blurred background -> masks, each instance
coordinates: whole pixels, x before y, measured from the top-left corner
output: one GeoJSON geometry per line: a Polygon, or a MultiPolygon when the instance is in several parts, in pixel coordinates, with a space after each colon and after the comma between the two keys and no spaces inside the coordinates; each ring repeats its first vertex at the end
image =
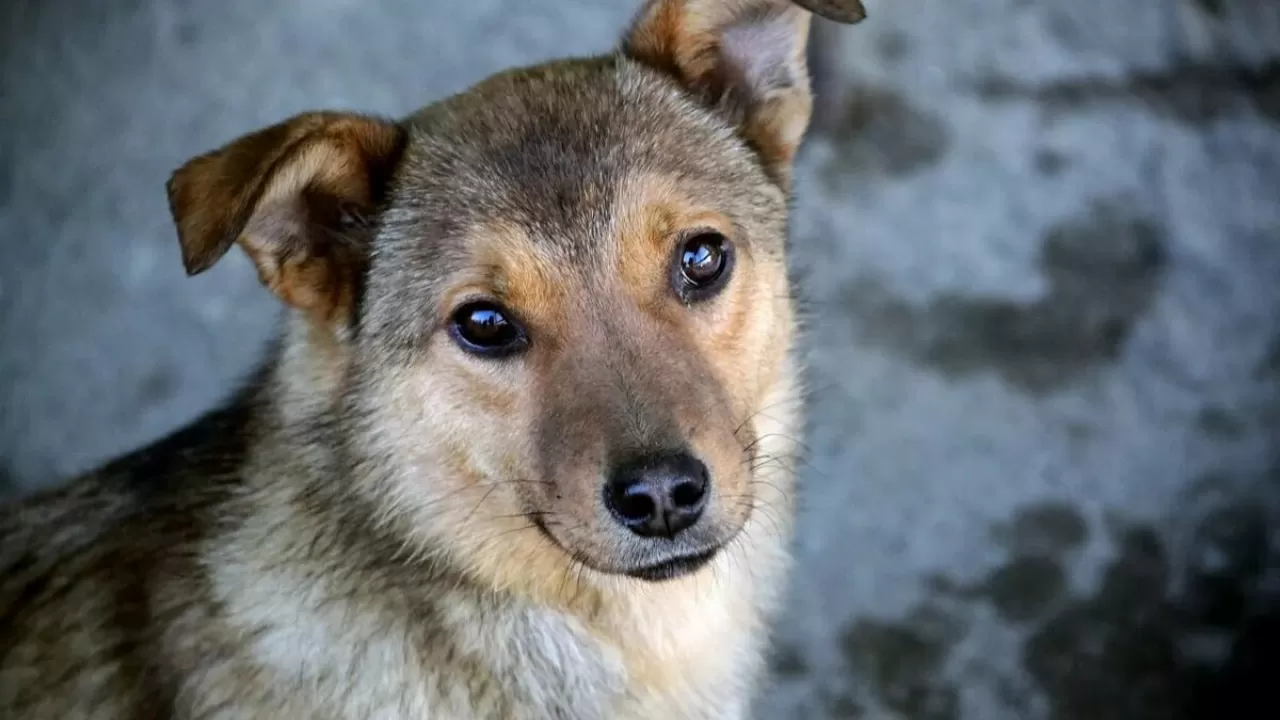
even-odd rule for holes
{"type": "MultiPolygon", "coordinates": [[[[792,260],[809,315],[813,394],[797,570],[760,718],[1143,720],[1279,716],[1280,618],[1280,253],[1280,3],[1273,0],[866,0],[871,19],[853,28],[819,25],[813,47],[818,113],[801,161],[792,260]]],[[[184,277],[162,185],[184,159],[304,109],[331,107],[400,115],[511,65],[610,49],[639,0],[109,0],[6,0],[0,4],[0,484],[9,495],[47,486],[170,431],[213,405],[254,365],[278,313],[240,252],[199,278],[184,277]]]]}

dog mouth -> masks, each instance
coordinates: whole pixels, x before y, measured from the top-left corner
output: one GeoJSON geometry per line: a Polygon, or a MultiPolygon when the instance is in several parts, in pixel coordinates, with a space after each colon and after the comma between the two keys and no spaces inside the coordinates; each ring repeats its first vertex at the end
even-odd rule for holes
{"type": "Polygon", "coordinates": [[[658,582],[671,580],[693,574],[707,565],[718,554],[718,548],[709,551],[676,557],[659,563],[631,569],[624,572],[627,576],[651,582],[658,582]]]}
{"type": "Polygon", "coordinates": [[[673,580],[693,574],[702,569],[715,558],[723,546],[718,546],[668,558],[655,563],[626,567],[605,568],[580,552],[575,552],[566,547],[560,542],[539,517],[531,518],[533,524],[545,538],[579,563],[598,572],[610,575],[629,577],[650,582],[659,582],[673,580]]]}

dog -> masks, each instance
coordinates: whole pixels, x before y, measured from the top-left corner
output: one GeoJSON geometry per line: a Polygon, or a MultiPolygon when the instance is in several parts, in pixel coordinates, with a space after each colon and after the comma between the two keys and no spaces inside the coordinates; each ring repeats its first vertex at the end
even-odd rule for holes
{"type": "Polygon", "coordinates": [[[805,57],[813,14],[851,24],[865,15],[857,0],[646,0],[612,52],[502,72],[400,120],[335,110],[303,113],[190,160],[173,173],[166,187],[187,274],[205,272],[237,244],[285,308],[280,332],[260,368],[226,402],[186,428],[63,486],[11,503],[0,514],[0,717],[32,719],[426,718],[445,719],[745,718],[765,679],[769,629],[786,585],[802,396],[797,313],[785,265],[793,164],[813,107],[805,57]]]}

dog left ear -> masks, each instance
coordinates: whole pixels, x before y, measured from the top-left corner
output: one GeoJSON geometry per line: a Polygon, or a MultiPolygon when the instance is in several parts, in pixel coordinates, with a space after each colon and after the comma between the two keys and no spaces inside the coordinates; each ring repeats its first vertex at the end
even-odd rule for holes
{"type": "Polygon", "coordinates": [[[759,154],[767,170],[781,185],[789,185],[792,161],[807,128],[813,106],[805,55],[812,12],[839,23],[855,23],[866,17],[860,0],[647,0],[624,38],[621,51],[631,58],[673,76],[705,104],[725,113],[759,154]]]}
{"type": "Polygon", "coordinates": [[[398,160],[404,141],[404,131],[390,120],[347,113],[315,112],[302,114],[238,139],[221,148],[192,159],[174,173],[166,187],[181,246],[184,265],[189,275],[201,273],[214,265],[235,244],[239,244],[255,264],[261,281],[288,305],[303,311],[320,324],[347,320],[368,262],[369,221],[398,160]]]}

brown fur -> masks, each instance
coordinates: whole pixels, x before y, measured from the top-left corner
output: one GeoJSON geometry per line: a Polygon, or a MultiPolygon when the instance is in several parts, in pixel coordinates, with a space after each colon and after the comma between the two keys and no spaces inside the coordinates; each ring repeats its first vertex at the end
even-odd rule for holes
{"type": "MultiPolygon", "coordinates": [[[[784,586],[800,411],[794,313],[784,265],[790,166],[812,107],[803,57],[810,16],[782,0],[649,0],[616,54],[504,72],[400,121],[336,113],[306,113],[197,158],[177,170],[168,188],[188,273],[201,272],[238,243],[291,312],[264,369],[220,411],[87,477],[0,510],[0,716],[31,718],[744,718],[761,676],[767,626],[784,586]],[[701,570],[658,583],[627,576],[644,549],[601,510],[601,479],[621,458],[684,447],[708,466],[713,486],[706,514],[681,542],[720,550],[701,570]],[[454,307],[475,295],[498,299],[532,332],[529,350],[514,359],[477,358],[458,349],[444,329],[454,307]],[[737,256],[729,284],[709,302],[686,305],[670,289],[672,257],[688,233],[711,229],[731,239],[737,256]]],[[[810,3],[854,14],[858,2],[810,3]]]]}

